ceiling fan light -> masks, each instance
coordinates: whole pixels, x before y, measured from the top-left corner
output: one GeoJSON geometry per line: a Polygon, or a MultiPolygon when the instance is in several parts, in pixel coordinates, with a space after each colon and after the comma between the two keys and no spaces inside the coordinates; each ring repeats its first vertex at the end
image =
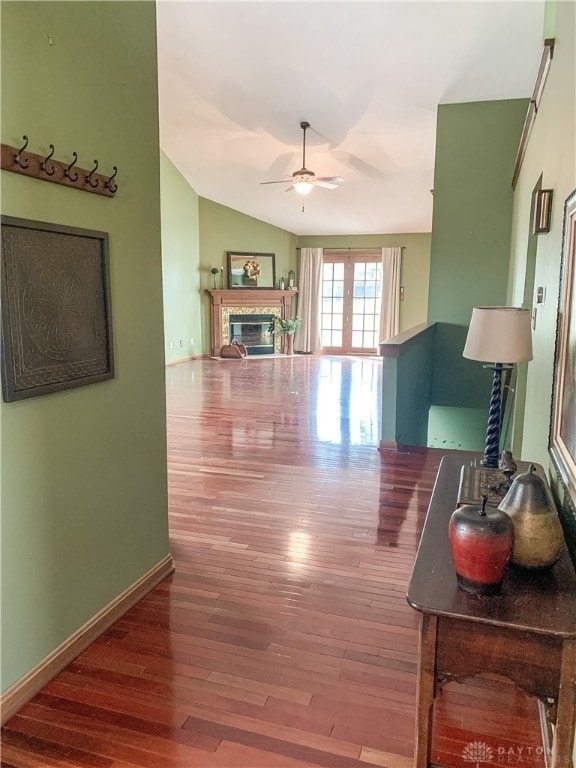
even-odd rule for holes
{"type": "Polygon", "coordinates": [[[308,195],[312,190],[314,185],[310,181],[302,180],[294,183],[294,188],[299,194],[304,195],[308,195]]]}

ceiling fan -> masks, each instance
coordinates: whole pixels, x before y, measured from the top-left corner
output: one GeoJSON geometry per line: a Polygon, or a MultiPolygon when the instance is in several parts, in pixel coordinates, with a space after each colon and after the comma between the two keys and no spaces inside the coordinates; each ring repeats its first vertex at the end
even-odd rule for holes
{"type": "MultiPolygon", "coordinates": [[[[301,121],[300,126],[303,132],[302,168],[292,173],[292,182],[286,191],[294,189],[301,195],[306,195],[310,193],[314,186],[330,189],[336,189],[338,185],[344,181],[340,176],[328,177],[316,177],[315,173],[307,169],[305,163],[306,135],[306,130],[311,126],[307,121],[301,121]]],[[[289,178],[276,181],[261,182],[262,185],[269,184],[287,183],[289,178]]]]}

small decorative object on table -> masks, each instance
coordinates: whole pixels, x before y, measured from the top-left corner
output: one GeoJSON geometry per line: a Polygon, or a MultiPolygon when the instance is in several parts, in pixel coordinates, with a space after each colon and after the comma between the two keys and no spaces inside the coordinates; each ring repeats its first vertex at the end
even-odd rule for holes
{"type": "Polygon", "coordinates": [[[285,281],[284,277],[281,277],[279,281],[279,290],[285,290],[285,281]]]}
{"type": "Polygon", "coordinates": [[[477,503],[485,494],[488,499],[488,503],[494,506],[498,506],[510,488],[512,474],[516,473],[517,467],[510,451],[503,451],[500,457],[498,469],[484,466],[470,465],[464,465],[461,470],[460,483],[458,495],[458,505],[477,503]]]}
{"type": "Polygon", "coordinates": [[[288,273],[288,289],[292,291],[295,287],[295,274],[294,270],[290,269],[288,273]]]}
{"type": "Polygon", "coordinates": [[[215,291],[216,287],[216,275],[218,274],[218,270],[216,267],[212,267],[214,268],[211,268],[211,273],[213,277],[213,288],[215,291]]]}
{"type": "Polygon", "coordinates": [[[449,537],[458,583],[462,590],[476,594],[493,594],[499,589],[504,577],[505,570],[513,550],[514,528],[513,523],[506,513],[496,508],[487,506],[487,497],[483,496],[482,505],[465,505],[459,508],[452,514],[449,525],[449,537]]]}
{"type": "Polygon", "coordinates": [[[525,568],[543,568],[551,566],[558,560],[563,548],[563,534],[557,511],[548,485],[536,472],[536,467],[532,464],[528,472],[518,475],[504,499],[499,503],[499,508],[509,515],[514,525],[514,547],[512,557],[512,563],[525,568]]]}
{"type": "Polygon", "coordinates": [[[511,483],[511,477],[516,473],[517,469],[517,465],[513,458],[512,454],[509,450],[504,450],[501,454],[499,464],[499,468],[503,475],[507,478],[508,484],[508,490],[511,483]]]}

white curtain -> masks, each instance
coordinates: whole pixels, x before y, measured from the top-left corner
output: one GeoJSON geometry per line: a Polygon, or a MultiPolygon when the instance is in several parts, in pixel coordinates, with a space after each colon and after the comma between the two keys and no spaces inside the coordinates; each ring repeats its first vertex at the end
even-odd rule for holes
{"type": "Polygon", "coordinates": [[[321,349],[321,291],[323,252],[323,248],[301,248],[300,260],[298,310],[298,315],[303,321],[302,325],[296,330],[294,338],[294,349],[299,352],[316,353],[321,349]]]}
{"type": "Polygon", "coordinates": [[[399,305],[400,283],[401,251],[401,247],[382,248],[382,260],[383,276],[380,321],[380,341],[384,341],[396,335],[399,331],[399,305]]]}

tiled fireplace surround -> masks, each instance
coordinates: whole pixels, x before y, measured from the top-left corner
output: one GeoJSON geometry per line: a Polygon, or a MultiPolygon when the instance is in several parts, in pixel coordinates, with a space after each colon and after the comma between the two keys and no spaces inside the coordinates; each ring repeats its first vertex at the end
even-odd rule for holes
{"type": "MultiPolygon", "coordinates": [[[[219,356],[222,345],[230,343],[230,315],[277,315],[285,319],[292,317],[293,311],[292,304],[298,291],[267,289],[243,289],[239,288],[228,290],[207,290],[210,297],[211,335],[211,354],[215,357],[219,356]]],[[[279,354],[283,351],[284,336],[276,333],[274,353],[279,354]]]]}

